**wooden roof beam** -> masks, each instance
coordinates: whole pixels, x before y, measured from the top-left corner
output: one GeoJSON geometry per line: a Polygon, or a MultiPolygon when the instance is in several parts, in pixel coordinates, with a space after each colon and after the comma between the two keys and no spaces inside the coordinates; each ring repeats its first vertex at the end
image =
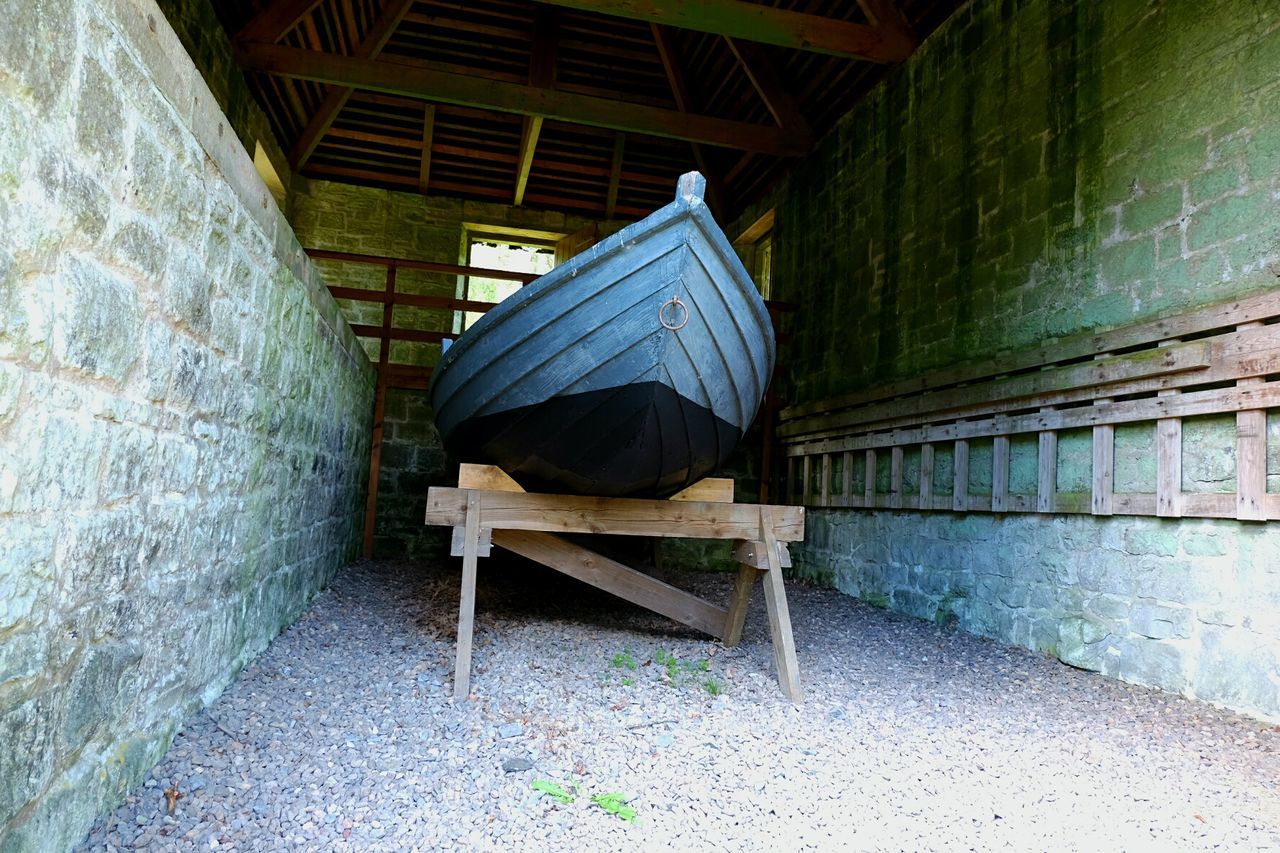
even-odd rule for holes
{"type": "MultiPolygon", "coordinates": [[[[336,87],[327,92],[315,114],[310,119],[290,150],[289,159],[295,171],[300,170],[306,163],[323,137],[354,92],[350,87],[336,87]]],[[[377,57],[412,6],[414,0],[391,0],[373,24],[368,34],[361,42],[355,56],[364,59],[373,59],[377,57]]]]}
{"type": "Polygon", "coordinates": [[[435,122],[435,116],[436,106],[428,104],[423,107],[424,117],[422,139],[422,147],[419,172],[419,190],[424,195],[428,193],[435,122]]]}
{"type": "Polygon", "coordinates": [[[802,157],[812,149],[812,137],[788,130],[529,86],[488,80],[388,62],[340,56],[285,46],[256,43],[237,45],[236,56],[242,69],[413,98],[544,118],[786,157],[802,157]]]}
{"type": "Polygon", "coordinates": [[[734,0],[535,0],[542,3],[767,44],[854,59],[885,63],[901,62],[913,53],[918,43],[913,32],[900,26],[902,19],[890,13],[893,7],[889,0],[860,0],[873,24],[862,24],[734,0]]]}
{"type": "Polygon", "coordinates": [[[316,7],[322,0],[276,0],[269,3],[238,31],[236,36],[238,40],[265,42],[275,42],[294,27],[316,7]]]}
{"type": "MultiPolygon", "coordinates": [[[[555,71],[558,42],[558,9],[539,7],[535,13],[529,79],[530,86],[543,89],[553,89],[555,84],[555,71]]],[[[525,117],[516,177],[513,204],[518,207],[523,204],[525,193],[544,119],[544,116],[530,115],[525,117]]]]}

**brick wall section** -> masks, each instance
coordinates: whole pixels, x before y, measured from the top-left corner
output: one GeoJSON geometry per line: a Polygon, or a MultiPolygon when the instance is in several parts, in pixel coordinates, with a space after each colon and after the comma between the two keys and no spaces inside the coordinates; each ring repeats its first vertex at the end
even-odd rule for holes
{"type": "Polygon", "coordinates": [[[152,0],[33,0],[9,6],[0,35],[0,848],[63,850],[79,839],[95,816],[119,801],[161,755],[184,718],[213,697],[297,614],[358,546],[374,374],[212,96],[152,0]]]}
{"type": "MultiPolygon", "coordinates": [[[[776,280],[781,298],[799,303],[788,401],[804,402],[1093,328],[1116,326],[1280,286],[1280,11],[1265,4],[1064,0],[978,0],[959,12],[832,132],[777,192],[776,280]]],[[[1276,719],[1280,711],[1280,527],[1229,522],[931,515],[831,510],[811,512],[807,541],[796,557],[800,569],[876,603],[1059,655],[1066,662],[1276,719]]],[[[1234,418],[1187,423],[1186,488],[1233,491],[1234,418]]],[[[1117,486],[1143,488],[1154,479],[1149,433],[1118,430],[1117,486]]],[[[1271,489],[1280,488],[1280,423],[1272,416],[1271,489]]],[[[1059,472],[1069,482],[1089,480],[1087,467],[1059,472]]]]}

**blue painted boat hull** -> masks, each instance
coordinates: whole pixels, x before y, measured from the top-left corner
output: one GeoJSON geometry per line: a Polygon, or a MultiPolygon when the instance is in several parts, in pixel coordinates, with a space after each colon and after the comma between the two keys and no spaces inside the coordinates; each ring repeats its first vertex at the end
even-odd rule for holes
{"type": "Polygon", "coordinates": [[[703,203],[701,175],[684,176],[675,201],[542,276],[484,315],[445,352],[434,372],[431,393],[436,422],[447,449],[461,460],[496,463],[528,488],[605,495],[668,495],[716,471],[755,418],[774,364],[774,334],[766,308],[746,270],[703,203]]]}

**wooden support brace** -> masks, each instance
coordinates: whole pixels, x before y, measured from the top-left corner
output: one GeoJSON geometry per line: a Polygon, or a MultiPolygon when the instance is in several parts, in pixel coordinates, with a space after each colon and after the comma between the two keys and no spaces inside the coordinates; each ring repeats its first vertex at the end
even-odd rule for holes
{"type": "MultiPolygon", "coordinates": [[[[1267,436],[1267,412],[1263,410],[1249,410],[1237,412],[1237,494],[1236,517],[1241,520],[1266,520],[1267,436]]],[[[1236,382],[1237,387],[1251,387],[1265,384],[1265,377],[1251,377],[1241,379],[1236,382]]],[[[1264,326],[1258,321],[1236,326],[1239,332],[1264,326]]]]}
{"type": "Polygon", "coordinates": [[[714,637],[721,637],[726,624],[727,609],[713,605],[691,594],[555,535],[535,531],[498,529],[493,532],[494,544],[513,552],[714,637]]]}
{"type": "Polygon", "coordinates": [[[728,647],[736,646],[740,640],[753,586],[760,573],[757,567],[743,563],[739,568],[727,613],[721,641],[728,647]]]}
{"type": "Polygon", "coordinates": [[[851,505],[852,501],[853,477],[852,478],[853,458],[853,454],[847,451],[843,453],[842,466],[842,503],[846,506],[851,505]]]}
{"type": "Polygon", "coordinates": [[[864,494],[864,505],[868,508],[874,508],[875,504],[876,474],[876,463],[877,455],[875,450],[869,449],[865,451],[864,494]]]}

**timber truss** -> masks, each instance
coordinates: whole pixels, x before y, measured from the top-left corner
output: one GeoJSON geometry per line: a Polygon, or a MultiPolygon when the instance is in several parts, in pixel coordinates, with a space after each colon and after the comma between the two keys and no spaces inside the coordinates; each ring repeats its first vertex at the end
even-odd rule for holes
{"type": "Polygon", "coordinates": [[[889,66],[910,56],[921,32],[931,30],[959,4],[954,0],[907,0],[901,11],[892,0],[769,0],[769,4],[734,0],[238,0],[214,0],[224,25],[233,35],[236,54],[297,174],[397,189],[543,207],[608,218],[638,218],[665,203],[673,177],[695,167],[710,179],[709,201],[722,215],[765,186],[781,164],[810,152],[816,135],[830,126],[889,66]]]}

